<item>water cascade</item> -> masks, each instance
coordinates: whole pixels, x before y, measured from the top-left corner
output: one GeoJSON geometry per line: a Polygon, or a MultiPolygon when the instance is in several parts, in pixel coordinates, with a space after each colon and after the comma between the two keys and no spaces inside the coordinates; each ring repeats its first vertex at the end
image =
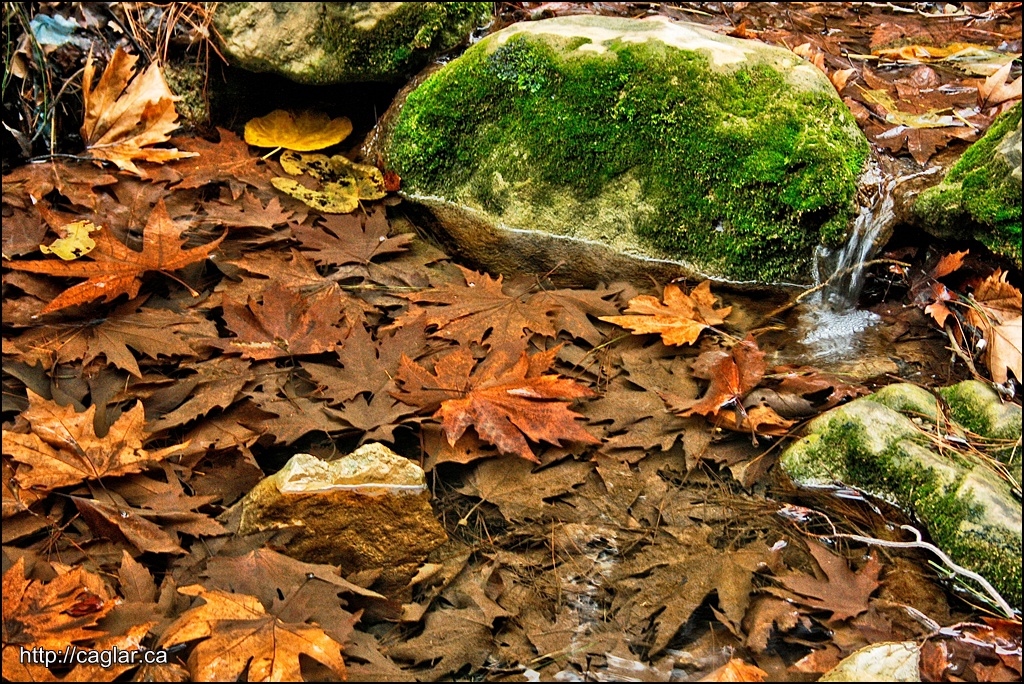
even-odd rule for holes
{"type": "Polygon", "coordinates": [[[814,270],[815,283],[822,288],[809,298],[800,313],[800,327],[805,331],[802,342],[816,360],[839,360],[850,357],[860,351],[858,338],[878,321],[878,316],[868,311],[857,310],[855,306],[864,284],[864,265],[880,238],[895,222],[893,190],[897,182],[897,178],[885,176],[875,162],[864,175],[858,195],[858,210],[848,243],[837,251],[819,245],[815,255],[814,270]]]}

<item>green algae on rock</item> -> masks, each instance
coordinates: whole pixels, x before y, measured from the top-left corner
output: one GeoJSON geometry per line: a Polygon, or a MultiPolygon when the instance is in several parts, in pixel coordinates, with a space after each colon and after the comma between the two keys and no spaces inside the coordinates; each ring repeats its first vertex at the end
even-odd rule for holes
{"type": "Polygon", "coordinates": [[[473,30],[490,22],[492,4],[483,2],[359,2],[259,3],[218,3],[214,23],[221,37],[222,49],[231,62],[249,71],[277,73],[300,83],[320,85],[365,81],[394,81],[413,73],[432,59],[464,42],[473,30]]]}
{"type": "MultiPolygon", "coordinates": [[[[407,195],[429,206],[447,230],[455,212],[466,223],[604,245],[621,254],[682,263],[693,273],[737,281],[806,282],[817,244],[838,245],[846,234],[859,175],[869,152],[866,139],[822,72],[787,50],[719,35],[688,23],[576,16],[516,24],[485,38],[417,86],[394,116],[380,146],[387,165],[401,175],[407,195]]],[[[479,261],[469,229],[459,231],[463,255],[479,261]]],[[[477,237],[499,260],[510,245],[477,237]]]]}
{"type": "Polygon", "coordinates": [[[1019,270],[1022,266],[1021,206],[1022,202],[1022,107],[1019,103],[995,121],[985,136],[971,146],[950,170],[941,184],[924,192],[913,205],[914,216],[925,229],[939,237],[963,239],[973,237],[993,252],[1011,260],[1019,270]]]}
{"type": "Polygon", "coordinates": [[[955,435],[1016,443],[1016,448],[991,450],[988,455],[999,458],[1019,484],[1020,478],[1021,408],[1011,404],[1002,404],[995,392],[981,383],[969,381],[938,391],[950,406],[944,421],[937,422],[939,402],[923,389],[908,385],[895,385],[825,413],[809,423],[807,435],[782,453],[781,467],[797,485],[824,485],[841,482],[896,504],[926,527],[934,542],[956,562],[983,575],[1013,606],[1021,607],[1022,512],[1020,499],[1013,496],[1013,486],[982,460],[963,451],[936,446],[940,425],[955,435]]]}

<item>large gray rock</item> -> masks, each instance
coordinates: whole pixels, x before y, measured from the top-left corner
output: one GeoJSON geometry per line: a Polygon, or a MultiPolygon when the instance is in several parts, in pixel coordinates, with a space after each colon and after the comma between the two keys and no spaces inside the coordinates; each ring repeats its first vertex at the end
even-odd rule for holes
{"type": "Polygon", "coordinates": [[[285,550],[288,555],[304,561],[339,565],[345,574],[370,569],[382,569],[386,585],[399,586],[411,576],[429,553],[447,540],[447,535],[433,513],[423,471],[417,465],[380,444],[372,443],[361,447],[347,456],[328,462],[307,454],[297,454],[278,472],[259,483],[238,505],[241,509],[239,534],[247,534],[270,529],[301,528],[285,550]]]}
{"type": "Polygon", "coordinates": [[[309,2],[297,3],[272,2],[218,3],[213,21],[222,39],[222,50],[231,62],[249,71],[277,73],[298,82],[319,85],[364,81],[394,81],[412,73],[438,55],[464,42],[473,30],[488,23],[491,15],[491,2],[309,2]]]}
{"type": "Polygon", "coordinates": [[[1018,269],[1022,267],[1022,108],[1019,104],[996,120],[984,137],[972,145],[951,169],[941,184],[923,193],[913,205],[913,214],[926,230],[942,238],[976,239],[992,251],[1013,261],[1018,269]]]}
{"type": "Polygon", "coordinates": [[[1022,508],[1019,496],[1014,496],[1011,484],[991,467],[991,463],[977,451],[956,449],[954,445],[970,441],[988,451],[987,457],[999,459],[1019,484],[1021,476],[1021,407],[1002,403],[995,392],[978,381],[967,381],[938,391],[948,406],[948,412],[940,412],[937,398],[921,388],[906,384],[892,385],[871,396],[858,399],[819,416],[809,424],[806,436],[788,448],[781,457],[782,469],[799,485],[847,484],[894,503],[924,524],[933,539],[954,561],[981,574],[993,584],[1011,604],[1021,607],[1022,508]],[[953,439],[938,447],[947,431],[953,439]]]}
{"type": "Polygon", "coordinates": [[[816,244],[841,244],[847,230],[857,183],[868,153],[867,142],[827,78],[815,67],[787,50],[720,35],[683,22],[576,16],[516,24],[487,37],[429,77],[391,111],[372,146],[401,177],[406,195],[427,208],[461,255],[498,271],[556,271],[580,282],[641,274],[655,260],[673,272],[749,282],[807,281],[816,244]]]}

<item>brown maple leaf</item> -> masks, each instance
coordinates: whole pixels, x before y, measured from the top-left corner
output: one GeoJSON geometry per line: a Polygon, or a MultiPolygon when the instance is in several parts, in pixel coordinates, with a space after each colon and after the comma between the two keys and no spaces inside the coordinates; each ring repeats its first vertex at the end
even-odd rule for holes
{"type": "Polygon", "coordinates": [[[219,246],[224,236],[204,245],[186,250],[180,249],[185,242],[181,229],[171,219],[161,199],[151,213],[143,235],[141,252],[134,251],[118,240],[105,228],[92,234],[97,246],[88,254],[92,261],[77,260],[68,262],[59,259],[32,261],[10,261],[5,264],[12,269],[65,277],[88,277],[87,281],[70,287],[48,304],[40,313],[44,314],[71,306],[82,304],[101,298],[109,302],[123,293],[134,299],[142,285],[142,275],[149,271],[172,271],[203,260],[219,246]]]}
{"type": "Polygon", "coordinates": [[[428,409],[439,406],[433,417],[442,419],[442,426],[448,440],[453,446],[471,425],[482,439],[497,446],[500,451],[539,463],[524,437],[557,445],[565,441],[595,444],[601,442],[580,426],[576,419],[582,417],[568,409],[567,402],[580,398],[595,396],[593,391],[571,380],[552,374],[544,375],[554,361],[557,348],[530,356],[523,353],[518,361],[510,365],[506,356],[497,352],[472,372],[475,362],[470,352],[462,348],[438,360],[432,373],[404,356],[397,380],[402,388],[393,395],[402,402],[428,409]]]}
{"type": "Polygon", "coordinates": [[[795,594],[793,600],[814,609],[832,611],[832,621],[839,621],[854,617],[866,611],[871,594],[880,586],[879,576],[882,567],[873,551],[864,567],[855,573],[850,570],[845,559],[833,553],[817,542],[809,542],[808,549],[825,575],[824,580],[800,573],[778,578],[780,584],[795,594]]]}
{"type": "Polygon", "coordinates": [[[104,438],[97,438],[94,428],[95,405],[81,413],[76,413],[73,406],[61,407],[28,390],[30,406],[21,416],[31,425],[31,433],[25,434],[3,431],[3,453],[24,466],[17,469],[15,479],[22,488],[39,487],[48,490],[103,478],[139,472],[150,463],[159,461],[184,449],[188,443],[153,451],[144,450],[144,411],[141,403],[126,411],[113,424],[104,438]]]}
{"type": "Polygon", "coordinates": [[[195,357],[203,340],[211,341],[217,338],[216,324],[190,311],[181,314],[167,309],[139,308],[143,301],[133,300],[117,308],[103,319],[64,324],[60,327],[43,326],[27,332],[12,341],[22,353],[16,358],[31,364],[40,359],[49,367],[81,359],[84,366],[102,354],[109,363],[138,377],[143,377],[137,361],[130,348],[152,359],[162,356],[179,357],[195,357]]]}
{"type": "Polygon", "coordinates": [[[168,141],[170,132],[178,128],[174,101],[180,99],[171,93],[157,64],[153,62],[143,73],[135,74],[134,66],[139,58],[128,54],[119,46],[110,59],[98,83],[93,87],[95,68],[90,54],[84,69],[82,88],[85,112],[81,133],[88,151],[93,158],[111,161],[121,169],[137,175],[142,175],[133,160],[162,162],[194,156],[194,154],[173,149],[154,148],[149,146],[168,141]]]}
{"type": "Polygon", "coordinates": [[[715,309],[715,299],[710,290],[710,281],[704,281],[687,295],[678,286],[670,284],[665,287],[663,295],[664,303],[649,295],[641,295],[630,300],[626,312],[633,315],[600,317],[600,320],[624,327],[638,334],[659,333],[665,345],[693,344],[704,329],[722,324],[731,311],[732,307],[715,309]]]}
{"type": "Polygon", "coordinates": [[[322,217],[315,225],[303,224],[293,228],[293,234],[304,250],[310,250],[313,261],[337,267],[331,276],[338,279],[357,278],[375,280],[374,271],[381,269],[380,262],[408,251],[416,236],[409,234],[389,236],[390,228],[383,209],[379,208],[365,216],[337,214],[322,217]]]}
{"type": "Polygon", "coordinates": [[[732,406],[741,413],[745,413],[742,404],[743,397],[759,384],[766,370],[764,359],[765,353],[760,350],[753,338],[749,337],[733,346],[730,351],[716,350],[702,353],[694,364],[693,374],[710,381],[709,387],[703,396],[696,400],[680,399],[667,393],[662,394],[672,411],[683,417],[698,414],[707,416],[718,413],[722,408],[732,406]]]}
{"type": "Polygon", "coordinates": [[[228,297],[224,297],[224,317],[227,327],[236,334],[237,338],[221,341],[224,348],[241,353],[243,357],[258,360],[305,354],[315,354],[333,350],[342,343],[349,333],[349,327],[337,327],[345,318],[338,298],[305,297],[275,282],[263,292],[261,303],[249,297],[248,306],[237,304],[228,297]]]}
{"type": "Polygon", "coordinates": [[[341,655],[342,646],[318,627],[300,623],[286,623],[267,613],[258,598],[249,595],[206,589],[199,584],[179,588],[179,593],[202,598],[205,603],[187,611],[166,629],[159,643],[162,649],[200,639],[188,661],[191,678],[197,681],[234,681],[246,673],[248,681],[303,681],[299,656],[304,655],[324,665],[336,676],[345,678],[345,665],[341,655]]]}
{"type": "Polygon", "coordinates": [[[105,635],[95,625],[116,605],[102,578],[77,566],[47,582],[25,578],[24,558],[20,557],[2,576],[4,665],[5,679],[8,674],[8,651],[12,651],[16,662],[20,645],[29,648],[39,647],[49,650],[60,650],[74,643],[98,638],[105,635]]]}
{"type": "Polygon", "coordinates": [[[172,190],[200,188],[207,184],[223,182],[227,183],[233,199],[239,199],[246,185],[265,191],[271,190],[270,180],[273,176],[260,156],[252,154],[248,145],[230,130],[218,128],[219,142],[210,142],[200,137],[176,138],[173,142],[183,150],[188,151],[191,158],[178,160],[168,167],[180,177],[180,181],[173,185],[172,190]]]}
{"type": "Polygon", "coordinates": [[[938,280],[960,269],[964,258],[968,254],[968,250],[944,255],[927,273],[918,272],[917,276],[912,279],[910,295],[918,306],[922,307],[936,322],[941,328],[945,327],[946,320],[952,313],[945,302],[957,301],[957,295],[938,280]]]}
{"type": "Polygon", "coordinates": [[[459,266],[464,278],[464,283],[453,283],[412,294],[400,295],[414,303],[395,323],[396,328],[418,320],[422,314],[428,327],[434,328],[432,336],[464,343],[479,343],[513,356],[525,350],[525,343],[533,333],[553,338],[557,332],[551,317],[559,306],[548,298],[539,298],[538,293],[527,290],[508,295],[503,287],[503,277],[494,278],[459,266]]]}

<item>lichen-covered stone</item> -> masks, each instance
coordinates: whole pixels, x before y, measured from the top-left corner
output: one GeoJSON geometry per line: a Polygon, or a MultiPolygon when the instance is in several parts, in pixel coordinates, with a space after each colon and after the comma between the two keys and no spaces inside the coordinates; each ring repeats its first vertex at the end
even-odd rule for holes
{"type": "Polygon", "coordinates": [[[473,30],[488,23],[491,16],[491,2],[315,2],[301,3],[239,2],[218,4],[213,20],[222,40],[222,50],[231,62],[249,71],[277,73],[297,82],[318,85],[365,81],[394,81],[415,72],[433,58],[465,41],[473,30]]]}
{"type": "MultiPolygon", "coordinates": [[[[868,153],[868,142],[822,72],[787,50],[712,33],[694,25],[662,21],[576,16],[516,24],[485,38],[425,80],[395,109],[379,144],[388,166],[398,172],[408,196],[426,203],[446,230],[456,230],[461,254],[498,270],[524,260],[535,269],[545,263],[544,251],[557,241],[604,245],[619,254],[676,262],[689,272],[739,281],[779,282],[807,280],[815,245],[841,243],[847,229],[858,179],[868,153]],[[528,231],[541,235],[541,246],[519,237],[528,231]]],[[[615,277],[616,262],[586,255],[604,278],[615,277]]],[[[567,262],[561,268],[577,267],[570,247],[546,263],[567,262]]]]}
{"type": "Polygon", "coordinates": [[[369,444],[342,458],[328,462],[306,454],[297,454],[277,473],[264,479],[240,503],[241,510],[239,534],[247,534],[270,529],[301,528],[299,532],[283,551],[299,560],[339,565],[345,574],[368,569],[382,569],[384,586],[402,586],[428,554],[447,540],[445,531],[433,513],[423,471],[415,464],[379,444],[369,444]]]}
{"type": "Polygon", "coordinates": [[[983,138],[973,144],[950,170],[941,184],[924,192],[913,205],[914,216],[925,229],[939,237],[963,239],[974,237],[993,252],[1011,260],[1020,269],[1022,265],[1022,108],[1020,103],[997,119],[983,138]]]}
{"type": "Polygon", "coordinates": [[[927,413],[937,405],[933,396],[929,404],[919,388],[902,387],[888,388],[874,396],[861,398],[823,414],[809,424],[807,435],[782,453],[781,468],[799,485],[847,484],[894,503],[923,524],[936,544],[958,563],[983,575],[1014,605],[1021,606],[1021,527],[1022,523],[1021,502],[1013,494],[1011,485],[991,468],[990,464],[967,451],[936,447],[937,427],[948,424],[957,438],[967,429],[979,436],[1015,434],[1017,464],[1020,459],[1020,408],[1016,406],[1016,424],[1010,428],[1013,410],[995,408],[999,398],[982,383],[962,383],[939,391],[951,408],[944,420],[932,421],[927,413]]]}

